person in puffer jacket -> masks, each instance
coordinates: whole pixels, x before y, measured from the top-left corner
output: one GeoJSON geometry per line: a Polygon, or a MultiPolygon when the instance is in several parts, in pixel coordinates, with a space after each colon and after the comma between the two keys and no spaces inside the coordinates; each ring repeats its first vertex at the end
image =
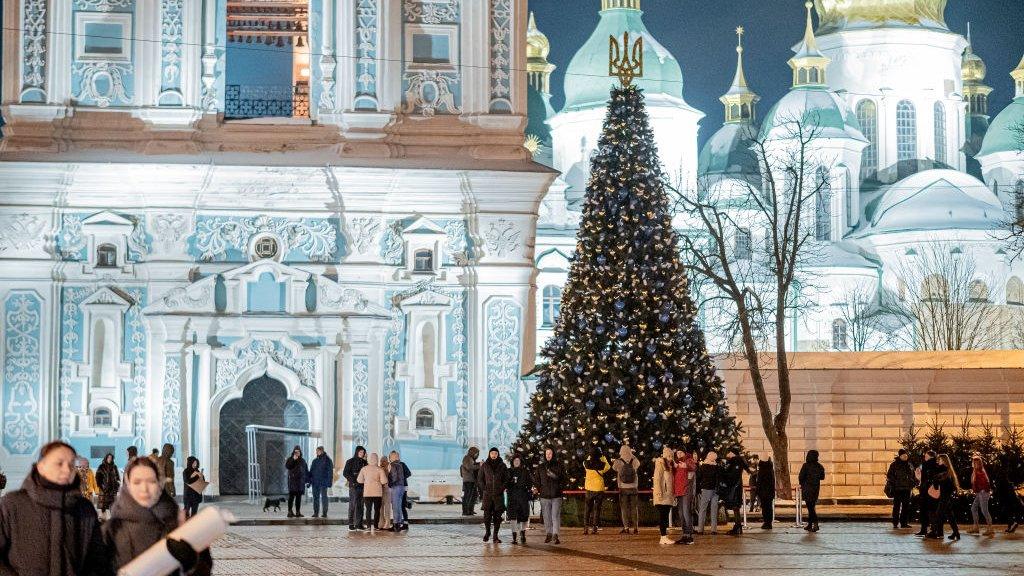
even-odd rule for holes
{"type": "Polygon", "coordinates": [[[550,447],[545,449],[542,461],[535,470],[534,482],[535,490],[538,494],[541,504],[541,508],[545,530],[545,543],[560,544],[559,535],[560,531],[562,494],[565,484],[565,469],[555,457],[554,450],[550,447]]]}
{"type": "Polygon", "coordinates": [[[363,486],[363,497],[365,508],[365,518],[369,523],[369,531],[373,533],[379,524],[384,493],[388,480],[386,472],[381,468],[378,454],[370,453],[367,466],[363,467],[357,478],[358,482],[363,486]]]}

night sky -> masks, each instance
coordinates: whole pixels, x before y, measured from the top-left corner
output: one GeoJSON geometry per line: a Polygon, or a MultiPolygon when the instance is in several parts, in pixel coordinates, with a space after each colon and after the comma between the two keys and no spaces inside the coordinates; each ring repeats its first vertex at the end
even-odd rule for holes
{"type": "MultiPolygon", "coordinates": [[[[745,29],[745,69],[748,83],[762,98],[758,109],[761,116],[790,88],[791,72],[786,62],[792,54],[791,49],[802,37],[804,24],[804,0],[642,0],[645,23],[653,35],[675,56],[682,66],[686,102],[707,114],[701,124],[700,137],[701,144],[717,130],[723,119],[722,105],[717,99],[729,88],[735,69],[735,27],[742,25],[745,29]]],[[[1017,66],[1024,51],[1024,0],[950,0],[945,19],[951,29],[965,34],[967,20],[971,21],[974,49],[984,60],[988,68],[987,83],[995,89],[990,98],[990,110],[994,116],[1013,98],[1013,83],[1008,73],[1017,66]]],[[[551,83],[556,111],[560,110],[563,100],[564,71],[575,52],[589,37],[598,19],[600,0],[529,0],[530,9],[535,12],[539,29],[547,35],[552,45],[550,61],[558,66],[551,83]]]]}

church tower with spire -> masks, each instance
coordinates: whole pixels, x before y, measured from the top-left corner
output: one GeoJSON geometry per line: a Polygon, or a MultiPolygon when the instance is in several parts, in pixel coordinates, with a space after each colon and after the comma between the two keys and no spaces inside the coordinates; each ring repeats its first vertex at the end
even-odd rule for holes
{"type": "Polygon", "coordinates": [[[527,100],[528,120],[525,146],[532,153],[535,160],[548,166],[552,166],[552,144],[551,131],[547,122],[555,113],[551,103],[550,78],[556,66],[547,60],[550,50],[549,38],[537,28],[535,16],[531,11],[529,17],[526,42],[527,58],[527,100]]]}
{"type": "Polygon", "coordinates": [[[978,178],[982,177],[980,166],[975,158],[981,146],[989,126],[988,99],[993,89],[985,83],[987,68],[982,58],[973,51],[970,24],[968,22],[967,38],[968,44],[964,52],[961,67],[961,73],[963,81],[963,99],[967,106],[965,133],[965,141],[963,150],[967,158],[967,171],[978,178]]]}

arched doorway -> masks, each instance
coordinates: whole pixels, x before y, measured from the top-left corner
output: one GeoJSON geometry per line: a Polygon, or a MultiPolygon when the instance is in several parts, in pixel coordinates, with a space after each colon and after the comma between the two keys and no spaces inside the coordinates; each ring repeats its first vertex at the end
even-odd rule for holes
{"type": "MultiPolygon", "coordinates": [[[[287,398],[287,390],[283,383],[265,375],[252,381],[245,386],[242,397],[231,400],[224,404],[220,413],[219,470],[219,486],[221,495],[247,495],[248,485],[247,451],[245,426],[252,424],[305,430],[309,428],[309,415],[301,403],[287,398]]],[[[301,438],[293,436],[259,435],[257,447],[265,495],[287,494],[286,477],[284,463],[294,444],[302,445],[301,438]]],[[[311,456],[304,454],[308,462],[311,456]]]]}

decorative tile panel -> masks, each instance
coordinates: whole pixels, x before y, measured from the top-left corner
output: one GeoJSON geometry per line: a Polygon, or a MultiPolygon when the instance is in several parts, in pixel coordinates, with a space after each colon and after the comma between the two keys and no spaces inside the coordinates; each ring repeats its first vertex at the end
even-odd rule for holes
{"type": "Polygon", "coordinates": [[[490,95],[489,112],[494,113],[507,114],[512,112],[511,91],[512,43],[513,33],[513,21],[512,0],[489,0],[490,8],[489,18],[490,30],[490,95]]]}
{"type": "Polygon", "coordinates": [[[357,0],[356,11],[356,56],[355,79],[356,91],[354,105],[355,110],[379,110],[378,81],[378,67],[377,60],[380,48],[380,0],[357,0]]]}
{"type": "Polygon", "coordinates": [[[485,309],[485,351],[487,398],[487,437],[489,446],[497,446],[502,453],[506,453],[518,435],[520,422],[519,411],[521,404],[519,390],[520,351],[522,332],[522,307],[510,298],[494,298],[487,303],[485,309]]]}
{"type": "Polygon", "coordinates": [[[10,291],[4,302],[3,342],[4,350],[2,397],[3,405],[3,446],[10,455],[30,455],[39,448],[41,431],[40,422],[42,383],[41,367],[42,363],[41,346],[41,299],[33,291],[10,291]]]}
{"type": "Polygon", "coordinates": [[[47,100],[46,72],[48,44],[47,40],[48,0],[24,0],[22,14],[22,71],[20,97],[21,102],[43,103],[47,100]]]}
{"type": "Polygon", "coordinates": [[[368,422],[369,406],[369,358],[365,356],[357,356],[353,358],[352,397],[353,440],[356,444],[366,446],[369,442],[368,422]]]}

